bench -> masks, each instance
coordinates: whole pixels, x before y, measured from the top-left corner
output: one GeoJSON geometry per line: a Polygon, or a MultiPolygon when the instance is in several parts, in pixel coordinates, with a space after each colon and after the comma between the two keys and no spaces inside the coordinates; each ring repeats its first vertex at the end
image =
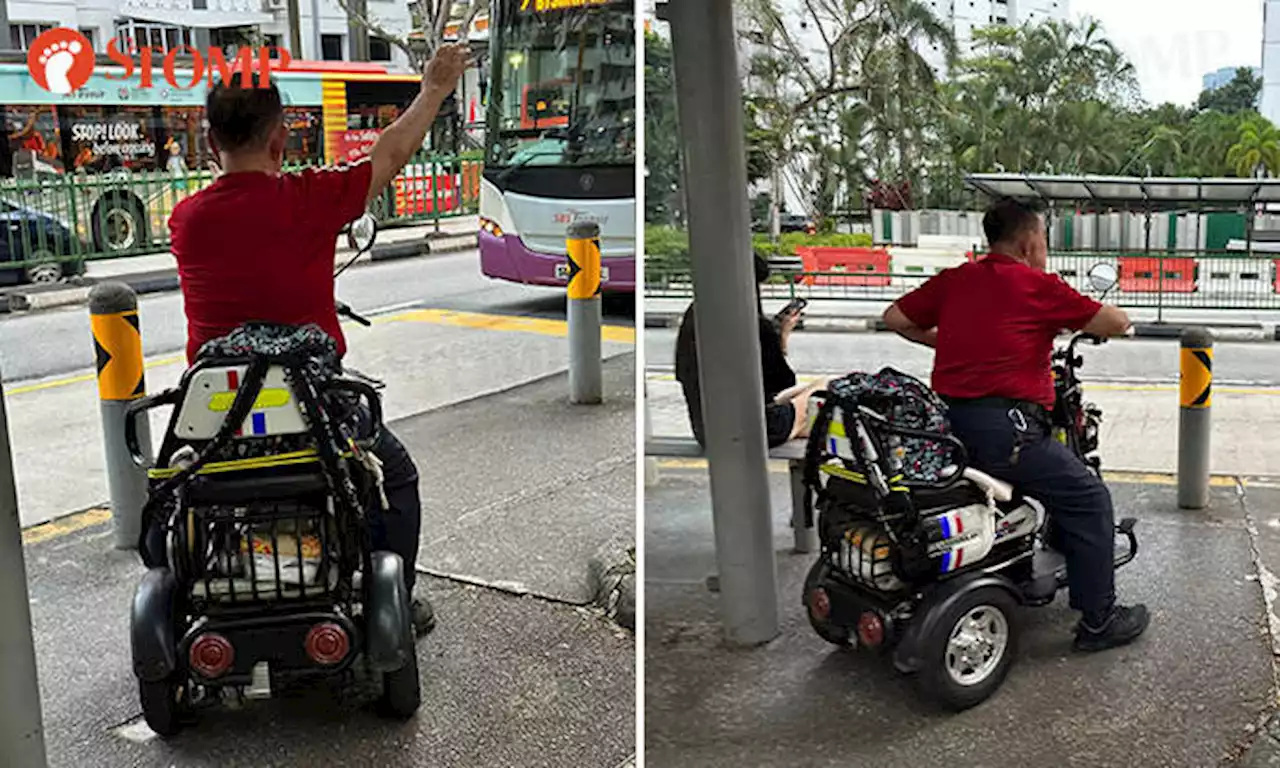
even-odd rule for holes
{"type": "MultiPolygon", "coordinates": [[[[788,462],[792,503],[791,524],[794,534],[794,551],[798,553],[810,553],[818,550],[818,535],[811,521],[806,521],[804,506],[806,491],[803,478],[803,465],[806,449],[806,439],[794,440],[770,450],[767,457],[772,461],[784,461],[788,462]]],[[[651,437],[646,440],[645,453],[647,457],[684,458],[705,458],[704,450],[693,437],[651,437]]]]}

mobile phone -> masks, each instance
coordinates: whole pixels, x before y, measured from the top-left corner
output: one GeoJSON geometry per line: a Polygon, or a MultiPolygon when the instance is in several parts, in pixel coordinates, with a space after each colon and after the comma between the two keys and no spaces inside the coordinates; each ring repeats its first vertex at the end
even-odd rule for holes
{"type": "Polygon", "coordinates": [[[781,318],[789,315],[798,314],[807,306],[808,302],[806,299],[797,297],[790,302],[778,313],[777,317],[781,318]]]}

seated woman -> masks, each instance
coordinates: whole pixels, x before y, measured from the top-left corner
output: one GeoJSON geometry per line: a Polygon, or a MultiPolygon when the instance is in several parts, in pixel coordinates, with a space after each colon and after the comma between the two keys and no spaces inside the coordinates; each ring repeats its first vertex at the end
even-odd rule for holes
{"type": "MultiPolygon", "coordinates": [[[[766,432],[769,447],[774,448],[791,440],[807,436],[806,403],[810,395],[826,386],[827,378],[806,384],[798,384],[795,375],[786,358],[787,346],[791,333],[800,319],[800,310],[785,313],[776,318],[766,317],[761,309],[758,319],[764,391],[763,398],[766,432]]],[[[695,307],[692,303],[683,317],[676,344],[676,378],[681,383],[694,435],[701,445],[706,446],[699,374],[695,324],[695,307]]],[[[759,305],[759,285],[768,279],[770,272],[767,261],[758,255],[754,258],[757,281],[757,301],[759,305]]]]}

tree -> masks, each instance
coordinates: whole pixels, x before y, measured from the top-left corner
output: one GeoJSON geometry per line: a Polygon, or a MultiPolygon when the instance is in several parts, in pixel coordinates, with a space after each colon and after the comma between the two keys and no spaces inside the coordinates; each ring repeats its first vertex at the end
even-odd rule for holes
{"type": "Polygon", "coordinates": [[[1261,77],[1255,75],[1251,68],[1242,67],[1237,69],[1232,80],[1219,88],[1202,91],[1196,106],[1201,111],[1216,111],[1228,114],[1234,114],[1257,109],[1263,82],[1261,77]]]}
{"type": "Polygon", "coordinates": [[[367,3],[362,0],[334,0],[347,15],[351,26],[362,28],[384,39],[402,50],[408,58],[414,71],[421,71],[434,52],[444,41],[445,31],[451,22],[457,22],[461,30],[468,30],[477,15],[488,10],[490,0],[415,0],[410,4],[415,30],[407,35],[388,30],[383,21],[367,12],[367,3]]]}
{"type": "Polygon", "coordinates": [[[645,222],[657,224],[677,224],[683,221],[682,163],[679,125],[677,116],[671,47],[665,38],[646,32],[644,53],[645,153],[645,222]]]}
{"type": "Polygon", "coordinates": [[[1270,123],[1262,119],[1249,119],[1240,125],[1238,142],[1229,149],[1226,158],[1240,177],[1258,177],[1275,176],[1280,170],[1280,132],[1270,123]]]}

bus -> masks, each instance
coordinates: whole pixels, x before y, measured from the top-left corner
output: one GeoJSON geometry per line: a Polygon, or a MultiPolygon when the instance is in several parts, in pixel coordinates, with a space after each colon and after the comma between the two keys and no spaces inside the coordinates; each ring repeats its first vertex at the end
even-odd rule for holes
{"type": "MultiPolygon", "coordinates": [[[[0,262],[42,262],[26,266],[26,278],[39,282],[56,280],[83,263],[67,257],[126,255],[160,250],[167,241],[167,219],[176,203],[211,182],[209,149],[206,142],[203,109],[208,86],[207,78],[188,90],[173,89],[158,75],[152,88],[140,88],[136,77],[128,81],[106,79],[105,73],[123,71],[100,62],[87,85],[70,95],[56,95],[37,86],[24,64],[0,63],[0,215],[52,218],[18,233],[37,242],[15,243],[13,234],[0,238],[0,262]]],[[[421,76],[390,72],[381,64],[293,61],[287,71],[273,73],[285,103],[289,134],[284,161],[291,166],[353,161],[366,154],[379,134],[419,93],[421,76]]],[[[439,168],[428,169],[419,164],[411,165],[374,207],[379,218],[460,210],[458,174],[439,168]]],[[[429,139],[434,153],[457,154],[459,135],[455,101],[449,100],[442,110],[429,139]]],[[[177,82],[190,82],[190,75],[179,70],[177,82]]]]}
{"type": "Polygon", "coordinates": [[[481,272],[491,278],[532,285],[563,286],[567,281],[566,230],[574,221],[595,221],[601,227],[602,291],[622,293],[635,292],[635,204],[636,116],[634,0],[495,0],[491,7],[494,31],[489,38],[490,62],[484,171],[480,184],[480,231],[478,236],[481,272]]]}

